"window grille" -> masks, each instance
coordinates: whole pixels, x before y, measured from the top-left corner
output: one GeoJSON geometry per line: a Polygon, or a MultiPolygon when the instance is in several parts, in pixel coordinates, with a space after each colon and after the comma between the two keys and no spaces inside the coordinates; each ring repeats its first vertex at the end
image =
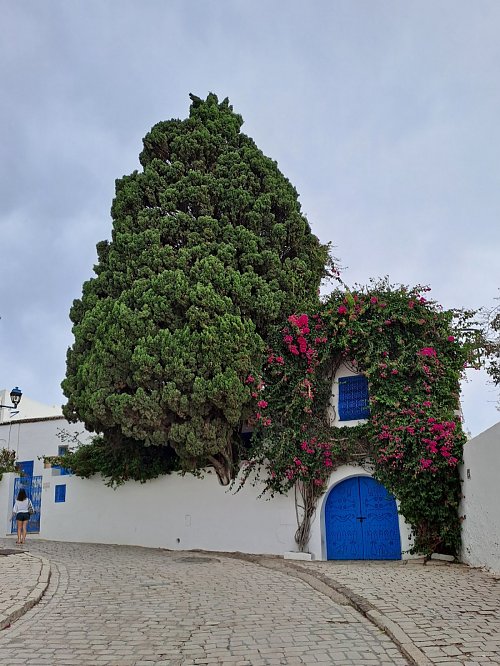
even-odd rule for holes
{"type": "Polygon", "coordinates": [[[359,375],[357,376],[343,377],[339,379],[339,396],[338,409],[340,421],[357,420],[361,420],[369,418],[370,412],[369,405],[368,382],[366,377],[359,375]]]}

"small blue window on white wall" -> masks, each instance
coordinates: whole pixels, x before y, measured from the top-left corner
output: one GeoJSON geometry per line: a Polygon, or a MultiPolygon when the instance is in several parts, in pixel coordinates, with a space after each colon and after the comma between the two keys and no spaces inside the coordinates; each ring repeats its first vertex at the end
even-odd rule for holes
{"type": "Polygon", "coordinates": [[[340,421],[361,420],[369,418],[370,412],[369,405],[368,382],[366,377],[361,375],[355,376],[343,377],[339,379],[339,394],[338,409],[340,421]]]}
{"type": "MultiPolygon", "coordinates": [[[[52,465],[53,474],[58,475],[71,475],[72,471],[68,468],[65,468],[59,465],[52,465]]],[[[63,456],[68,453],[69,448],[66,444],[58,447],[58,456],[63,456]]]]}
{"type": "Polygon", "coordinates": [[[58,485],[55,485],[55,501],[56,503],[61,502],[65,502],[66,494],[66,484],[62,484],[58,485]]]}

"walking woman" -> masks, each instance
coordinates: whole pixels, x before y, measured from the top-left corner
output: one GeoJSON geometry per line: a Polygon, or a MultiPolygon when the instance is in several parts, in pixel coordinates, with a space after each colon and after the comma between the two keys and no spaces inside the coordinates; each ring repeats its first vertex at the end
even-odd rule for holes
{"type": "Polygon", "coordinates": [[[12,515],[16,517],[17,525],[17,539],[16,544],[23,544],[26,539],[27,527],[30,516],[34,511],[31,501],[27,496],[25,488],[20,489],[13,507],[12,515]]]}

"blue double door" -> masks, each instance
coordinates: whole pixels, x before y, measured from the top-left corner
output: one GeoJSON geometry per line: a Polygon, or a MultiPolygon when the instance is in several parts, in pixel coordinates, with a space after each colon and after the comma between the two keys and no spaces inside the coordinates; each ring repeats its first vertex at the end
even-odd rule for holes
{"type": "Polygon", "coordinates": [[[369,477],[354,477],[341,482],[331,490],[326,502],[325,511],[325,522],[327,553],[327,560],[390,560],[401,559],[401,547],[398,514],[395,499],[378,481],[369,477]]]}
{"type": "MultiPolygon", "coordinates": [[[[35,512],[30,516],[27,529],[27,533],[38,533],[40,529],[41,503],[42,487],[42,476],[33,476],[33,471],[34,461],[23,461],[16,464],[21,471],[22,476],[15,478],[14,485],[14,492],[12,502],[13,505],[21,488],[24,488],[33,505],[35,512]]],[[[11,532],[14,533],[18,530],[15,517],[13,517],[11,523],[11,532]]]]}

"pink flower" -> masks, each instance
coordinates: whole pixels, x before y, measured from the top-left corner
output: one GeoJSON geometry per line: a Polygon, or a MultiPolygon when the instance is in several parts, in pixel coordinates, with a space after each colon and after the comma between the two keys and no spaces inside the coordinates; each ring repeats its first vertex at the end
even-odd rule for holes
{"type": "Polygon", "coordinates": [[[432,464],[432,460],[423,458],[420,461],[420,463],[421,469],[425,469],[429,468],[432,464]]]}
{"type": "Polygon", "coordinates": [[[429,443],[426,448],[429,452],[430,453],[434,454],[438,452],[437,442],[433,440],[430,440],[429,443]]]}
{"type": "Polygon", "coordinates": [[[284,342],[287,344],[289,344],[293,342],[293,337],[290,335],[285,335],[283,338],[284,342]]]}
{"type": "Polygon", "coordinates": [[[408,304],[409,308],[412,309],[414,308],[415,302],[412,300],[410,300],[408,304]]]}
{"type": "Polygon", "coordinates": [[[378,301],[377,297],[374,296],[370,298],[370,301],[372,304],[376,304],[378,301]]]}
{"type": "Polygon", "coordinates": [[[282,365],[284,364],[284,360],[282,356],[277,356],[275,359],[276,363],[282,365]]]}
{"type": "Polygon", "coordinates": [[[425,407],[431,407],[431,402],[429,401],[425,401],[421,404],[425,407]]]}
{"type": "Polygon", "coordinates": [[[429,356],[436,357],[437,355],[436,351],[434,348],[430,347],[424,347],[426,348],[422,348],[419,352],[420,355],[425,356],[429,356]]]}
{"type": "Polygon", "coordinates": [[[258,407],[263,409],[267,407],[268,406],[268,402],[264,400],[260,400],[257,404],[258,407]]]}
{"type": "Polygon", "coordinates": [[[299,355],[299,351],[296,345],[290,345],[289,347],[289,351],[294,355],[299,355]]]}
{"type": "Polygon", "coordinates": [[[447,340],[450,342],[454,342],[455,341],[455,337],[453,336],[448,336],[447,340]]]}
{"type": "Polygon", "coordinates": [[[347,313],[347,309],[346,306],[342,305],[338,307],[338,314],[345,314],[347,313]]]}
{"type": "Polygon", "coordinates": [[[255,380],[255,378],[253,376],[249,374],[246,380],[245,379],[245,383],[249,384],[254,382],[255,380]]]}
{"type": "Polygon", "coordinates": [[[288,321],[302,330],[303,333],[308,333],[309,331],[308,325],[309,319],[307,314],[303,314],[301,315],[291,315],[288,317],[288,321]]]}
{"type": "Polygon", "coordinates": [[[307,347],[307,343],[306,339],[302,336],[299,336],[297,339],[298,344],[300,352],[304,353],[306,351],[307,347]]]}

